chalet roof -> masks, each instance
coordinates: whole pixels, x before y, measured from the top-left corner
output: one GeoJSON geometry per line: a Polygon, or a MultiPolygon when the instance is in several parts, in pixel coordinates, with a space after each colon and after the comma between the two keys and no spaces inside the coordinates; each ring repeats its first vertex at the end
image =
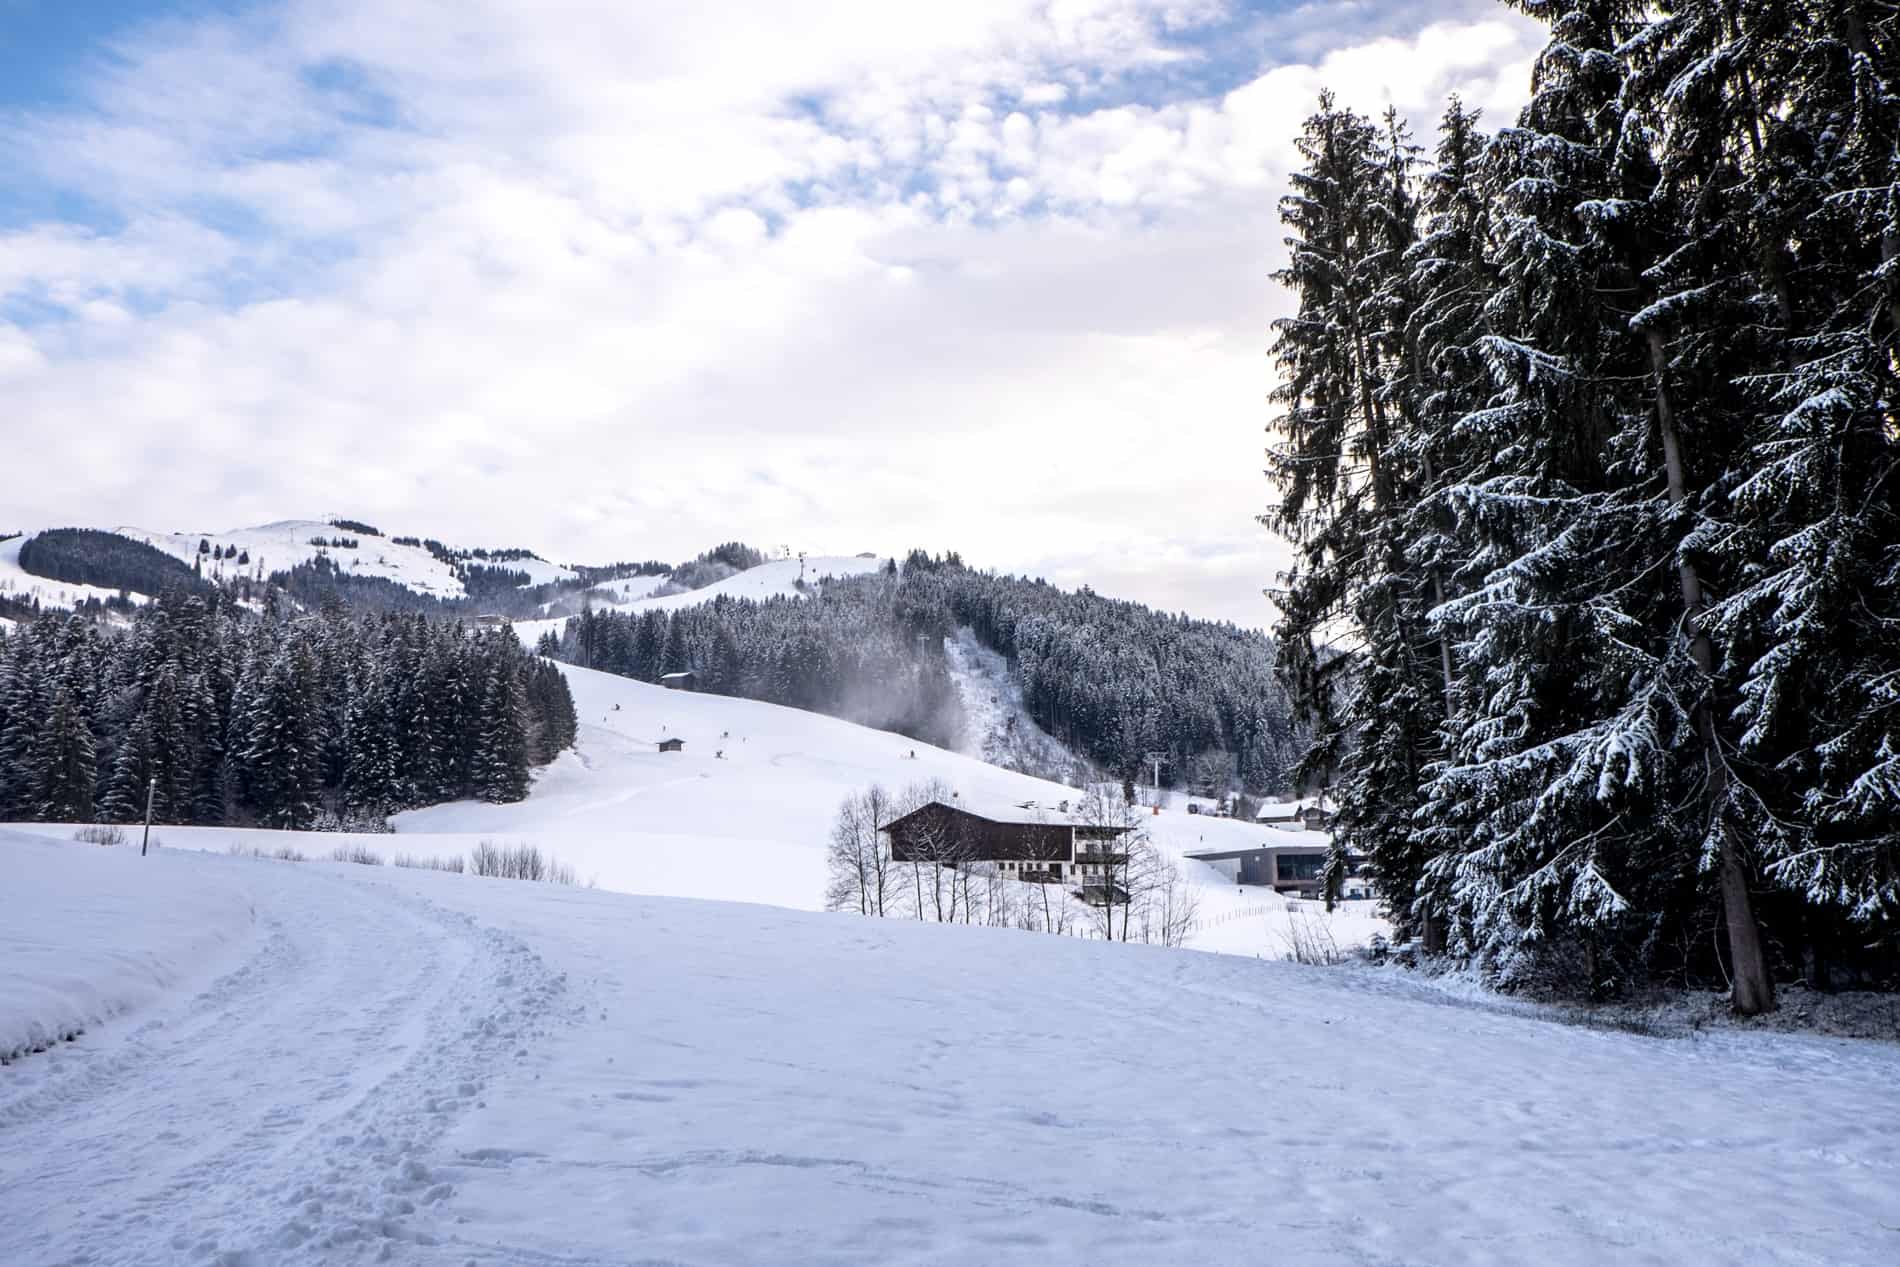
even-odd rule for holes
{"type": "Polygon", "coordinates": [[[1256,815],[1256,821],[1278,820],[1283,821],[1296,817],[1307,809],[1314,808],[1330,813],[1334,807],[1329,798],[1322,795],[1302,797],[1289,800],[1269,801],[1261,804],[1256,815]]]}
{"type": "Polygon", "coordinates": [[[1013,800],[1007,798],[980,795],[972,796],[959,794],[949,799],[932,801],[886,824],[886,831],[932,805],[939,805],[994,822],[1007,824],[1071,826],[1104,828],[1108,825],[1089,823],[1079,812],[1080,796],[1068,802],[1068,809],[1064,810],[1060,802],[1047,803],[1031,799],[1013,800]]]}

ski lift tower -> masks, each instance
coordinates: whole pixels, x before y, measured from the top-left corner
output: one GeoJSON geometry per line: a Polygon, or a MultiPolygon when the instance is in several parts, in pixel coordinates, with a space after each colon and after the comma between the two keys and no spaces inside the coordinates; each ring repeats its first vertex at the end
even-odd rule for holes
{"type": "Polygon", "coordinates": [[[1153,784],[1155,792],[1157,806],[1161,805],[1161,789],[1159,777],[1162,766],[1172,764],[1170,755],[1164,751],[1150,750],[1144,754],[1144,760],[1150,764],[1153,771],[1153,784]]]}

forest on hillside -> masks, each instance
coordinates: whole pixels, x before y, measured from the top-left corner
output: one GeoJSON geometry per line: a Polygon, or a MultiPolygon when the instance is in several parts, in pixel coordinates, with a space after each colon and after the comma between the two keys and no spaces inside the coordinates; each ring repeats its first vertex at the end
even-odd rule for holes
{"type": "Polygon", "coordinates": [[[871,575],[826,580],[813,595],[756,601],[727,598],[669,612],[583,613],[542,649],[571,662],[652,682],[670,671],[693,670],[702,689],[820,711],[949,747],[957,742],[964,719],[944,653],[944,639],[963,625],[1009,661],[1034,722],[1116,778],[1144,777],[1148,752],[1167,753],[1164,783],[1213,765],[1224,773],[1218,782],[1257,795],[1284,791],[1300,746],[1268,638],[1230,625],[1193,620],[1082,591],[1070,594],[1046,583],[969,569],[954,555],[936,559],[916,551],[903,563],[871,575]]]}
{"type": "Polygon", "coordinates": [[[22,569],[34,575],[65,582],[148,595],[161,593],[168,589],[209,588],[206,582],[188,565],[146,543],[109,531],[67,528],[38,532],[22,543],[18,560],[22,569]]]}
{"type": "Polygon", "coordinates": [[[232,603],[222,593],[173,591],[136,611],[128,626],[112,627],[79,615],[47,616],[0,636],[0,819],[126,823],[143,820],[149,788],[154,822],[303,829],[344,824],[375,831],[392,811],[454,799],[521,800],[527,793],[532,771],[573,743],[578,723],[565,681],[557,667],[526,652],[508,629],[478,631],[418,616],[353,614],[334,604],[318,612],[296,616],[272,602],[261,616],[232,603]]]}
{"type": "Polygon", "coordinates": [[[1273,331],[1279,386],[1268,459],[1279,499],[1262,519],[1297,547],[1280,587],[1278,634],[1299,703],[1317,735],[1304,770],[1334,787],[1341,808],[1335,860],[1364,851],[1403,935],[1484,964],[1506,985],[1550,981],[1598,997],[1654,982],[1725,986],[1744,1014],[1773,1008],[1775,981],[1900,987],[1900,233],[1899,8],[1866,0],[1518,0],[1551,28],[1522,113],[1497,128],[1454,99],[1425,147],[1395,113],[1368,119],[1324,95],[1297,140],[1303,162],[1280,206],[1290,254],[1276,278],[1298,305],[1273,331]]]}

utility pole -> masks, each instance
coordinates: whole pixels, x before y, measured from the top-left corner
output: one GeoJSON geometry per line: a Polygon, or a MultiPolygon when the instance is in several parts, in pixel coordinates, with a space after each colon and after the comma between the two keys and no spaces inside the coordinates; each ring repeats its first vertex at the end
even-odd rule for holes
{"type": "Polygon", "coordinates": [[[150,834],[156,783],[156,777],[152,776],[148,781],[148,794],[145,815],[143,836],[141,846],[141,857],[146,856],[149,845],[150,834]]]}

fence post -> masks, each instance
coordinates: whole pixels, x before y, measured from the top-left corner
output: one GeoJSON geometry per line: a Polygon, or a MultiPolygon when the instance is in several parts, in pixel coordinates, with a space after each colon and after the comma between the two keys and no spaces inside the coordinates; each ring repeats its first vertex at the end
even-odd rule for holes
{"type": "Polygon", "coordinates": [[[141,850],[141,857],[146,856],[149,843],[153,806],[156,782],[156,777],[152,776],[148,782],[148,793],[141,850]]]}

